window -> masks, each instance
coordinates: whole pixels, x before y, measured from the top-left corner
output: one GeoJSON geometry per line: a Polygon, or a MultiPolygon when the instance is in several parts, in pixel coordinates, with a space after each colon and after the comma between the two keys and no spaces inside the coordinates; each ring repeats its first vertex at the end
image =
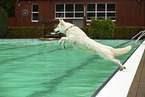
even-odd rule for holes
{"type": "Polygon", "coordinates": [[[105,4],[97,4],[97,11],[105,11],[105,4]]]}
{"type": "Polygon", "coordinates": [[[95,11],[96,7],[95,9],[95,4],[88,4],[87,7],[87,11],[95,11]]]}
{"type": "Polygon", "coordinates": [[[60,18],[67,19],[83,19],[84,14],[82,13],[84,13],[84,9],[83,4],[56,4],[55,13],[55,17],[56,19],[60,18]]]}
{"type": "Polygon", "coordinates": [[[65,10],[68,11],[74,11],[74,4],[66,4],[65,6],[65,10]]]}
{"type": "Polygon", "coordinates": [[[84,9],[83,4],[75,4],[75,18],[82,18],[83,20],[84,14],[84,9]]]}
{"type": "Polygon", "coordinates": [[[32,22],[38,22],[38,6],[39,8],[38,4],[33,4],[32,7],[32,22]]]}
{"type": "Polygon", "coordinates": [[[56,8],[57,14],[56,12],[56,17],[64,17],[64,4],[57,4],[56,8]]]}
{"type": "Polygon", "coordinates": [[[99,19],[106,18],[104,19],[108,18],[113,19],[111,20],[115,21],[116,13],[115,4],[109,3],[99,3],[97,4],[87,4],[87,21],[88,21],[92,20],[90,19],[94,17],[97,18],[101,18],[99,19]]]}
{"type": "Polygon", "coordinates": [[[59,4],[56,6],[56,10],[59,11],[64,11],[64,4],[59,4]]]}

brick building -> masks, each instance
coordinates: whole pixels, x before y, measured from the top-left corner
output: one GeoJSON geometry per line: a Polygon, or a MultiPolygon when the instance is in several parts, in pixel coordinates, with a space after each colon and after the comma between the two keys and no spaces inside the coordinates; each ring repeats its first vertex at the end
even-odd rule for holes
{"type": "MultiPolygon", "coordinates": [[[[16,0],[15,3],[15,17],[11,18],[9,18],[9,26],[15,26],[19,27],[28,26],[41,26],[40,19],[40,18],[43,20],[48,20],[62,18],[71,22],[81,27],[84,26],[88,26],[91,18],[93,17],[98,18],[110,18],[115,22],[116,26],[145,26],[145,0],[16,0]]],[[[52,26],[50,23],[48,26],[52,26]]]]}

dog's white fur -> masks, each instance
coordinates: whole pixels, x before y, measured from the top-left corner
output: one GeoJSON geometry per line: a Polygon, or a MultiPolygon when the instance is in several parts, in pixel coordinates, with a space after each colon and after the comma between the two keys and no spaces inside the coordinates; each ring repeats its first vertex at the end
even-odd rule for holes
{"type": "Polygon", "coordinates": [[[120,66],[120,70],[121,70],[125,69],[124,65],[123,67],[119,60],[115,59],[114,56],[121,55],[126,53],[130,51],[131,47],[132,46],[128,46],[124,48],[115,49],[111,47],[103,45],[91,39],[79,28],[70,23],[63,21],[65,20],[59,19],[60,23],[58,25],[54,30],[55,32],[60,31],[58,32],[62,33],[66,35],[66,37],[62,37],[59,41],[60,45],[62,42],[62,46],[64,49],[65,43],[70,43],[75,47],[82,50],[96,54],[105,59],[113,62],[118,64],[120,66]]]}

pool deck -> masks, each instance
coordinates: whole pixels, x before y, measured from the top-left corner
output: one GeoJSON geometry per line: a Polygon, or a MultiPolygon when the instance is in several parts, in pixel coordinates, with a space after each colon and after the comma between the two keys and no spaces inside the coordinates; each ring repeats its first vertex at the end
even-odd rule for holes
{"type": "Polygon", "coordinates": [[[145,97],[145,52],[144,50],[143,56],[140,62],[140,64],[138,68],[137,72],[135,76],[132,84],[127,97],[145,97]]]}
{"type": "Polygon", "coordinates": [[[97,97],[145,97],[145,66],[144,67],[145,63],[145,51],[144,53],[145,47],[145,40],[132,55],[124,64],[124,65],[127,69],[122,71],[118,71],[110,80],[102,89],[96,96],[97,97]]]}

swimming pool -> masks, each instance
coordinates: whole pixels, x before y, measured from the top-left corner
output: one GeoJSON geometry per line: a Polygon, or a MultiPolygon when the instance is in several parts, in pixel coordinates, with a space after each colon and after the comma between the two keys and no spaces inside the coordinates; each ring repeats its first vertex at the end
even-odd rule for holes
{"type": "MultiPolygon", "coordinates": [[[[114,63],[107,61],[103,59],[98,56],[88,53],[75,49],[69,44],[66,45],[66,49],[62,49],[60,44],[58,46],[58,41],[42,41],[35,39],[1,39],[0,42],[0,96],[3,97],[90,97],[102,84],[119,66],[114,63]]],[[[124,47],[128,45],[132,45],[133,49],[129,53],[115,57],[123,63],[132,53],[136,50],[137,46],[134,46],[134,41],[122,40],[97,40],[97,42],[114,47],[124,47]]]]}

